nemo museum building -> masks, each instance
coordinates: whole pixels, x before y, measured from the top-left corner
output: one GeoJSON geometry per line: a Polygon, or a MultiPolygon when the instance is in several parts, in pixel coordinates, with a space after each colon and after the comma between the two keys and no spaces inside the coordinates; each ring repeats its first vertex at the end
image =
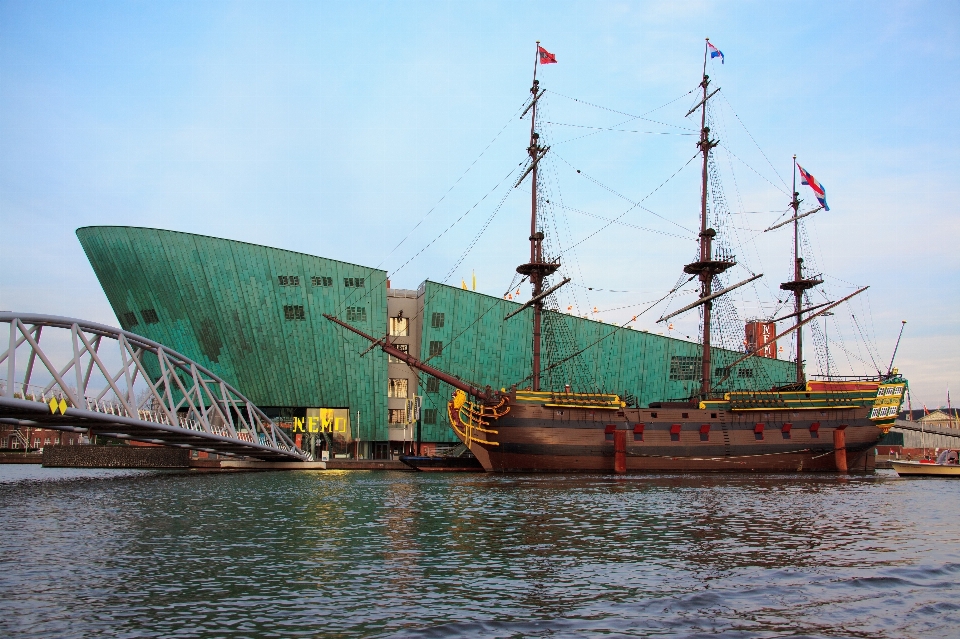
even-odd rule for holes
{"type": "MultiPolygon", "coordinates": [[[[453,388],[394,360],[362,338],[322,317],[328,313],[377,338],[390,334],[392,343],[434,366],[481,387],[528,386],[531,363],[532,328],[528,309],[504,321],[519,303],[425,280],[416,290],[392,289],[385,271],[291,251],[187,233],[136,227],[99,226],[79,228],[76,233],[122,328],[158,342],[197,361],[233,385],[308,448],[325,448],[335,455],[386,458],[412,449],[418,433],[412,408],[414,397],[422,397],[421,434],[424,455],[451,447],[458,442],[447,421],[445,406],[453,388]]],[[[699,381],[700,345],[560,313],[546,313],[544,321],[544,388],[617,392],[629,403],[646,407],[652,399],[689,397],[699,381]]],[[[790,382],[794,364],[776,359],[756,356],[737,369],[738,377],[755,377],[777,384],[790,382]]],[[[718,367],[740,355],[732,351],[713,351],[718,367]]]]}

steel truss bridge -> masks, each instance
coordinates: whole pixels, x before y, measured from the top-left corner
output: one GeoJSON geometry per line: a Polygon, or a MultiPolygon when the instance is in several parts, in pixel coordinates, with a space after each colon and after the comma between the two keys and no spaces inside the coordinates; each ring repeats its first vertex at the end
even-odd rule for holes
{"type": "Polygon", "coordinates": [[[312,455],[298,448],[263,412],[230,385],[196,362],[151,340],[123,330],[78,319],[0,311],[0,349],[4,349],[0,357],[0,399],[0,423],[21,427],[44,428],[186,448],[238,457],[249,457],[267,461],[312,461],[312,455]]]}

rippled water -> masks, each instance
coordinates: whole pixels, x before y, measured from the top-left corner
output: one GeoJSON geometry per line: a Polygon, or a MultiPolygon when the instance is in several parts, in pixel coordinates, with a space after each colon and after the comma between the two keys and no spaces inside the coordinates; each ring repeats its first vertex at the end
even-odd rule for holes
{"type": "Polygon", "coordinates": [[[0,637],[585,637],[589,636],[866,637],[957,637],[960,627],[960,480],[901,480],[890,474],[853,478],[829,476],[682,476],[591,477],[451,475],[351,471],[222,474],[44,469],[33,466],[0,466],[0,526],[5,544],[0,582],[0,637]]]}

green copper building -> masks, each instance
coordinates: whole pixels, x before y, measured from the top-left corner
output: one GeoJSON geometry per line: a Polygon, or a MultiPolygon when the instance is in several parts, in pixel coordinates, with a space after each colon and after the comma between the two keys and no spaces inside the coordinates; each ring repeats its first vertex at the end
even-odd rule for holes
{"type": "MultiPolygon", "coordinates": [[[[122,327],[185,354],[230,382],[262,409],[305,438],[323,436],[334,452],[381,457],[410,448],[416,436],[410,409],[414,395],[423,397],[422,440],[431,444],[449,444],[457,441],[446,422],[445,405],[452,389],[373,349],[366,341],[322,317],[331,314],[374,336],[390,334],[392,342],[443,370],[478,385],[526,387],[530,371],[532,328],[528,309],[505,321],[504,317],[520,306],[514,302],[428,281],[415,291],[390,288],[385,271],[310,255],[223,239],[155,229],[105,226],[79,228],[76,233],[122,327]]],[[[547,313],[545,340],[566,347],[545,362],[544,388],[562,389],[566,385],[617,393],[640,404],[688,396],[698,380],[700,345],[563,314],[547,313]],[[561,358],[586,347],[582,354],[564,362],[561,358]]],[[[759,377],[773,384],[791,380],[792,363],[756,356],[739,367],[734,377],[759,377]]],[[[739,355],[729,351],[713,351],[718,368],[739,355]]]]}

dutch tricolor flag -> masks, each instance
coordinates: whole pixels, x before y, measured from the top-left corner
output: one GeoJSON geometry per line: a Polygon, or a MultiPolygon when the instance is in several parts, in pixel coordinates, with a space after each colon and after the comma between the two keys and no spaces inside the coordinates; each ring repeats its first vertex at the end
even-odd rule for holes
{"type": "Polygon", "coordinates": [[[713,58],[720,57],[721,61],[721,64],[724,64],[724,57],[722,52],[716,47],[711,43],[707,40],[707,46],[710,53],[710,57],[713,58]]]}

